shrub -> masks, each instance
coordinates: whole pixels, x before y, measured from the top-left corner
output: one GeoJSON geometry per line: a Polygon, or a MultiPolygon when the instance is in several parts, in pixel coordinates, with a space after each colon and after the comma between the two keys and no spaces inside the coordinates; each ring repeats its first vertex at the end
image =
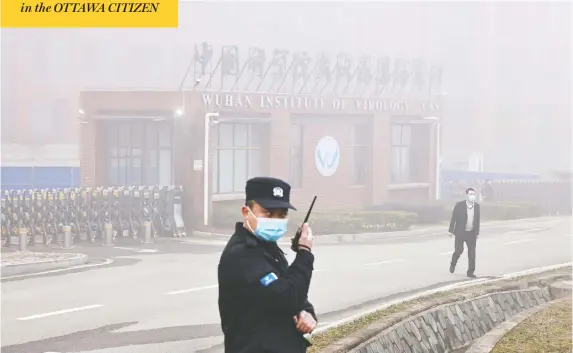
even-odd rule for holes
{"type": "MultiPolygon", "coordinates": [[[[349,234],[375,232],[384,232],[402,230],[406,230],[416,223],[416,214],[399,211],[359,211],[357,212],[343,212],[321,213],[313,214],[309,222],[315,234],[349,234]]],[[[299,222],[294,226],[296,227],[301,224],[299,222]]]]}
{"type": "Polygon", "coordinates": [[[486,203],[481,204],[481,216],[482,220],[512,220],[528,218],[540,217],[544,215],[544,210],[540,205],[532,203],[486,203]]]}
{"type": "Polygon", "coordinates": [[[448,220],[450,216],[450,210],[446,203],[439,201],[430,201],[426,202],[413,204],[414,203],[390,203],[372,207],[371,209],[381,211],[402,211],[417,214],[417,224],[436,224],[448,220]]]}

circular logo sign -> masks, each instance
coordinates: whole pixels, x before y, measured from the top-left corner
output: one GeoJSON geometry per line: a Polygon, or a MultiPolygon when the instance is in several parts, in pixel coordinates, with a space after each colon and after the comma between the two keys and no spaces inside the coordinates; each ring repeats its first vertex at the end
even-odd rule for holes
{"type": "Polygon", "coordinates": [[[319,140],[316,146],[315,153],[315,163],[317,168],[321,175],[325,176],[329,176],[333,175],[336,171],[339,165],[340,159],[340,150],[339,146],[337,142],[333,137],[329,136],[325,136],[319,140]]]}

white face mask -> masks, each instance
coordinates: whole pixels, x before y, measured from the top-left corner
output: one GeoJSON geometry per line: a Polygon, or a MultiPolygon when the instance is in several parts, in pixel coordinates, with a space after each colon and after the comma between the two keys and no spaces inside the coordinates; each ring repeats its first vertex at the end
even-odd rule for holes
{"type": "Polygon", "coordinates": [[[476,195],[474,194],[471,194],[467,195],[467,197],[468,201],[473,203],[473,201],[474,203],[476,199],[476,195]]]}

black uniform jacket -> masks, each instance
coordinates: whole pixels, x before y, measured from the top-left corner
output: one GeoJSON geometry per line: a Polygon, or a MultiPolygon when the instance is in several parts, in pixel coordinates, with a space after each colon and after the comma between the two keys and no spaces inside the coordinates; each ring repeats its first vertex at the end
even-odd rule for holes
{"type": "Polygon", "coordinates": [[[307,298],[313,267],[314,257],[312,253],[307,251],[299,251],[293,263],[289,266],[284,254],[277,244],[258,240],[254,235],[244,228],[242,223],[237,223],[235,233],[230,239],[221,256],[218,268],[219,296],[219,309],[224,337],[225,353],[304,353],[310,344],[296,328],[293,317],[304,309],[316,318],[313,306],[308,302],[307,298]]]}
{"type": "MultiPolygon", "coordinates": [[[[465,234],[466,229],[467,217],[467,208],[466,201],[461,201],[456,204],[453,211],[451,220],[449,228],[449,232],[455,235],[461,235],[465,234]]],[[[474,202],[473,235],[479,235],[480,229],[480,205],[474,202]]]]}

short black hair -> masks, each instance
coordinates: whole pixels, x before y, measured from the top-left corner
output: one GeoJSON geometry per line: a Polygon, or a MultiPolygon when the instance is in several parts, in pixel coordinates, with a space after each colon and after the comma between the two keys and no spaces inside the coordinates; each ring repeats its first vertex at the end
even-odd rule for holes
{"type": "Polygon", "coordinates": [[[250,209],[252,209],[256,203],[256,201],[252,200],[248,200],[245,202],[245,206],[246,206],[250,209]]]}
{"type": "Polygon", "coordinates": [[[470,187],[471,188],[467,188],[466,190],[466,194],[467,194],[471,191],[476,192],[475,189],[474,189],[470,187]]]}

